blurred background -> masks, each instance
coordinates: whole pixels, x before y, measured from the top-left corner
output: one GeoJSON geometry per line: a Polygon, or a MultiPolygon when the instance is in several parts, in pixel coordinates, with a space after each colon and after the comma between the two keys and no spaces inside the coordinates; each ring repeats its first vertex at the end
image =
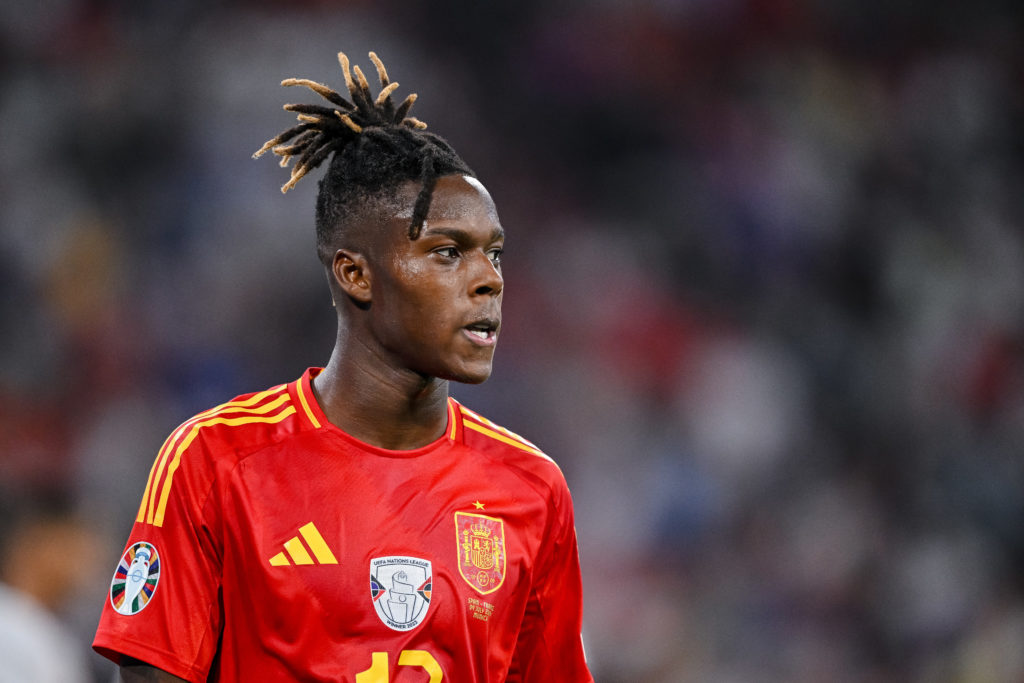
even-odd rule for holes
{"type": "Polygon", "coordinates": [[[153,459],[165,436],[182,420],[231,396],[291,380],[329,358],[335,323],[313,236],[314,179],[281,196],[287,172],[250,154],[294,120],[280,105],[316,98],[278,84],[291,75],[342,86],[338,49],[372,73],[367,51],[376,50],[404,93],[421,93],[414,113],[451,141],[491,189],[507,231],[505,324],[494,375],[485,386],[453,388],[459,400],[537,443],[560,462],[574,494],[586,592],[585,637],[595,676],[603,683],[890,681],[988,683],[1024,681],[1024,32],[1018,2],[743,0],[328,2],[134,2],[106,0],[0,3],[0,659],[0,681],[108,681],[113,669],[87,648],[153,459]]]}

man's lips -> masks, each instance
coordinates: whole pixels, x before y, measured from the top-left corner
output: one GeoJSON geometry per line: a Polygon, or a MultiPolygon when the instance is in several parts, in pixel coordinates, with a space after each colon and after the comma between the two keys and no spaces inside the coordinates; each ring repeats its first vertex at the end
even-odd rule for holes
{"type": "Polygon", "coordinates": [[[462,331],[471,342],[477,345],[484,346],[492,346],[496,343],[497,337],[497,332],[500,326],[500,321],[492,318],[485,318],[473,322],[463,327],[462,331]]]}
{"type": "Polygon", "coordinates": [[[482,346],[493,346],[496,342],[497,336],[495,331],[491,330],[485,331],[463,328],[464,334],[475,344],[482,346]]]}

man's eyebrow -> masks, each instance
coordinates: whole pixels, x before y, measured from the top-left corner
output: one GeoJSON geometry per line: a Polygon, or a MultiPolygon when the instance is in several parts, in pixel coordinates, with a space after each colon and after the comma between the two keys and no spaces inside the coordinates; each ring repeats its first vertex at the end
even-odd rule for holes
{"type": "MultiPolygon", "coordinates": [[[[461,228],[439,227],[433,227],[428,225],[421,236],[439,235],[448,237],[456,241],[463,242],[471,241],[471,237],[469,232],[461,228]]],[[[497,226],[492,231],[489,237],[489,242],[497,241],[505,238],[505,232],[501,226],[497,226]]]]}

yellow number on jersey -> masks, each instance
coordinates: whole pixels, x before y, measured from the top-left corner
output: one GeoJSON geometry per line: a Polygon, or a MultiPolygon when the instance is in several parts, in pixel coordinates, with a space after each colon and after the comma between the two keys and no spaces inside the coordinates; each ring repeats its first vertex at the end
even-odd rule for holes
{"type": "MultiPolygon", "coordinates": [[[[430,676],[428,683],[442,683],[443,679],[442,669],[434,657],[428,652],[424,650],[404,650],[399,654],[398,666],[418,666],[424,669],[430,676]]],[[[389,683],[389,658],[387,652],[373,652],[370,668],[357,674],[355,683],[389,683]]]]}
{"type": "Polygon", "coordinates": [[[374,652],[372,655],[372,663],[370,668],[356,675],[356,683],[388,683],[388,654],[385,652],[374,652]]]}

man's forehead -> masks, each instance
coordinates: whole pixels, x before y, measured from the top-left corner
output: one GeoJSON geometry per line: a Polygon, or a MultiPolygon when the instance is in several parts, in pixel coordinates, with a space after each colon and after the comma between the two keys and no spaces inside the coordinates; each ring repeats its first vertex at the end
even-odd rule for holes
{"type": "MultiPolygon", "coordinates": [[[[428,214],[431,218],[455,218],[465,214],[468,210],[479,208],[479,203],[482,198],[488,206],[488,213],[496,213],[486,188],[477,178],[467,175],[459,176],[442,176],[435,185],[428,214]],[[468,188],[460,187],[463,182],[468,188]],[[456,189],[454,193],[445,190],[456,189]]],[[[392,219],[412,220],[416,201],[420,188],[418,183],[407,183],[397,194],[392,219]]]]}
{"type": "Polygon", "coordinates": [[[461,176],[467,183],[473,187],[482,194],[488,194],[487,190],[481,182],[477,178],[466,175],[461,176]]]}

